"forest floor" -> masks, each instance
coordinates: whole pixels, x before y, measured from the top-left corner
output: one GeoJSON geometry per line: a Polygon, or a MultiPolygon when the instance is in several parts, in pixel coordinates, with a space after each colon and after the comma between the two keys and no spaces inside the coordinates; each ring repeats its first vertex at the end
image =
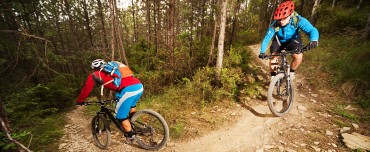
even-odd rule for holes
{"type": "MultiPolygon", "coordinates": [[[[184,137],[179,140],[170,140],[165,148],[159,150],[166,152],[196,152],[211,151],[209,152],[241,151],[245,152],[282,151],[294,152],[295,151],[322,151],[333,152],[352,151],[343,144],[340,133],[343,132],[343,127],[334,122],[344,122],[343,117],[337,115],[329,110],[336,106],[337,102],[347,103],[347,110],[357,110],[351,102],[345,101],[333,90],[327,87],[318,87],[313,85],[302,75],[298,73],[295,79],[295,101],[290,113],[283,117],[274,117],[269,110],[267,103],[267,98],[258,99],[242,98],[240,102],[236,103],[226,112],[220,112],[217,116],[227,115],[232,118],[232,121],[227,121],[213,130],[205,129],[206,131],[195,138],[184,137]]],[[[90,129],[90,124],[91,117],[83,113],[81,106],[66,115],[67,123],[65,126],[65,134],[62,138],[59,145],[59,151],[101,151],[94,145],[90,129]]],[[[122,134],[115,131],[112,132],[112,142],[107,151],[134,151],[136,152],[145,151],[134,145],[126,145],[122,134]]],[[[254,45],[249,47],[253,50],[256,59],[255,63],[264,73],[267,69],[268,61],[260,61],[257,57],[259,50],[259,45],[254,45]]],[[[362,134],[369,135],[369,131],[366,130],[365,124],[353,124],[347,132],[358,132],[362,134]]],[[[266,74],[265,77],[267,82],[263,89],[267,93],[268,81],[266,74]]],[[[202,127],[198,127],[195,123],[193,126],[202,132],[202,127]]]]}

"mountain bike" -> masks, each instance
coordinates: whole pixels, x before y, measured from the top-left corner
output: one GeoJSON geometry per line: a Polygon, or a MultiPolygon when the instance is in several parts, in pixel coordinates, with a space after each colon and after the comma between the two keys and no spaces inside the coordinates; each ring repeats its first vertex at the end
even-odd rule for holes
{"type": "Polygon", "coordinates": [[[299,49],[291,51],[286,51],[286,49],[282,50],[280,53],[276,54],[267,55],[266,58],[270,59],[275,56],[280,56],[280,64],[276,70],[276,75],[272,80],[269,85],[268,92],[268,105],[271,112],[276,116],[281,117],[288,113],[290,110],[293,104],[294,98],[294,89],[291,77],[290,76],[290,65],[288,64],[287,55],[292,55],[296,53],[303,53],[301,52],[308,50],[304,47],[299,49]]]}
{"type": "MultiPolygon", "coordinates": [[[[169,128],[164,118],[158,113],[152,110],[146,109],[137,112],[129,119],[136,138],[137,138],[136,143],[142,148],[148,150],[158,150],[165,146],[169,138],[169,128]]],[[[99,100],[92,102],[85,102],[85,105],[91,105],[96,104],[100,105],[100,110],[93,118],[91,124],[91,128],[94,141],[99,148],[103,149],[107,149],[111,142],[111,132],[110,125],[112,121],[118,129],[127,137],[127,135],[119,121],[114,117],[115,111],[112,107],[114,106],[117,100],[99,100]]]]}

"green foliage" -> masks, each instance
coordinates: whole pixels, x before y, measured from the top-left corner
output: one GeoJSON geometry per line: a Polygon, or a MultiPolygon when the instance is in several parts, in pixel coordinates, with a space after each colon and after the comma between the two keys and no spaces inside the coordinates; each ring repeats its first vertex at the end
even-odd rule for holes
{"type": "Polygon", "coordinates": [[[163,91],[164,88],[162,87],[165,86],[168,82],[168,78],[169,78],[168,74],[170,74],[164,71],[160,70],[156,71],[143,71],[139,74],[136,75],[136,77],[140,79],[140,80],[143,84],[144,85],[146,94],[152,95],[150,94],[156,94],[163,91]]]}
{"type": "MultiPolygon", "coordinates": [[[[170,134],[175,138],[181,137],[185,132],[185,128],[189,127],[190,123],[189,121],[190,113],[193,111],[202,111],[202,109],[206,108],[213,104],[222,102],[222,100],[232,100],[236,90],[238,78],[238,71],[234,69],[227,69],[223,70],[222,79],[223,87],[219,88],[212,86],[212,83],[215,73],[213,68],[204,68],[197,70],[191,79],[185,78],[182,79],[182,84],[174,85],[176,86],[165,87],[162,94],[154,96],[148,96],[138,103],[139,110],[144,107],[153,109],[157,111],[163,115],[169,124],[170,129],[173,133],[170,134]]],[[[199,121],[210,121],[207,123],[213,123],[212,119],[218,119],[216,118],[207,118],[211,116],[201,116],[191,119],[199,119],[199,121]]]]}
{"type": "Polygon", "coordinates": [[[315,65],[322,65],[320,70],[329,71],[331,72],[333,85],[341,87],[343,92],[348,98],[354,99],[358,101],[362,107],[366,108],[370,108],[369,104],[370,102],[369,98],[370,82],[368,78],[370,65],[370,61],[367,59],[370,55],[370,50],[368,49],[370,46],[370,42],[365,42],[361,41],[361,39],[349,36],[351,37],[333,37],[320,40],[320,47],[306,54],[308,64],[315,65]]]}
{"type": "MultiPolygon", "coordinates": [[[[11,128],[15,131],[15,135],[24,131],[29,132],[33,137],[32,149],[43,149],[46,144],[53,143],[57,138],[61,137],[64,120],[61,116],[60,113],[71,107],[76,96],[76,90],[73,88],[77,88],[76,84],[72,83],[75,79],[74,76],[65,74],[57,76],[50,82],[46,84],[40,84],[20,89],[19,91],[9,95],[5,98],[4,109],[9,114],[8,118],[11,123],[11,128]]],[[[20,141],[26,141],[31,137],[19,136],[20,141]]]]}
{"type": "MultiPolygon", "coordinates": [[[[260,37],[260,35],[258,31],[256,30],[258,29],[252,28],[246,28],[248,29],[244,29],[239,32],[238,33],[239,39],[240,37],[239,42],[237,39],[237,43],[238,42],[244,45],[249,45],[257,43],[261,41],[262,41],[260,37]]],[[[267,27],[266,28],[267,30],[267,27]]]]}
{"type": "MultiPolygon", "coordinates": [[[[62,130],[64,125],[64,120],[62,116],[54,114],[45,119],[35,118],[28,120],[31,121],[35,121],[32,127],[22,128],[15,128],[12,126],[13,130],[17,130],[11,133],[11,137],[16,140],[26,145],[30,144],[31,145],[30,149],[35,150],[45,150],[45,148],[50,149],[56,148],[56,139],[60,138],[63,134],[62,130]]],[[[10,142],[3,132],[0,132],[0,143],[1,151],[14,151],[16,147],[14,143],[10,142]]]]}
{"type": "Polygon", "coordinates": [[[333,118],[333,121],[338,125],[341,127],[346,127],[350,126],[350,125],[346,123],[341,120],[333,118]]]}
{"type": "Polygon", "coordinates": [[[63,130],[65,122],[64,119],[63,114],[62,116],[59,112],[58,114],[54,114],[47,117],[47,118],[35,120],[33,120],[37,122],[40,123],[36,125],[29,129],[30,131],[33,135],[32,145],[31,149],[40,150],[42,150],[46,148],[48,149],[52,149],[56,147],[58,143],[56,141],[64,134],[63,130]]]}
{"type": "Polygon", "coordinates": [[[173,136],[175,138],[180,138],[183,133],[184,135],[185,128],[184,124],[185,123],[179,122],[177,123],[173,126],[170,127],[170,132],[172,137],[173,136]]]}
{"type": "MultiPolygon", "coordinates": [[[[198,101],[202,101],[204,105],[204,103],[216,102],[221,100],[223,95],[228,95],[231,93],[227,91],[222,89],[218,89],[212,86],[212,82],[214,81],[215,72],[213,68],[211,68],[205,67],[207,68],[200,69],[196,72],[192,79],[192,80],[185,78],[183,80],[185,84],[184,89],[188,94],[193,96],[199,98],[198,101]]],[[[223,81],[227,83],[227,80],[223,81]]],[[[228,87],[228,84],[224,85],[228,87]]]]}
{"type": "MultiPolygon", "coordinates": [[[[11,151],[16,150],[16,145],[7,138],[4,132],[0,132],[0,146],[2,151],[11,151]]],[[[11,137],[16,140],[21,140],[26,138],[29,137],[30,133],[31,132],[26,131],[22,131],[17,133],[13,133],[12,132],[11,137]]]]}
{"type": "Polygon", "coordinates": [[[318,22],[317,23],[317,27],[320,31],[321,32],[328,33],[345,34],[349,34],[351,35],[356,34],[357,30],[362,30],[366,24],[367,18],[368,13],[364,11],[360,11],[355,8],[349,9],[348,8],[344,9],[338,8],[332,9],[328,7],[326,7],[320,11],[320,17],[318,22]]]}
{"type": "MultiPolygon", "coordinates": [[[[367,90],[365,94],[365,95],[360,96],[357,100],[357,101],[361,107],[365,109],[369,109],[370,105],[370,100],[369,102],[370,96],[370,90],[367,90]]],[[[369,119],[370,117],[370,112],[367,117],[369,117],[366,119],[369,119]]]]}
{"type": "MultiPolygon", "coordinates": [[[[43,118],[58,111],[59,110],[63,110],[67,108],[72,105],[70,101],[72,101],[76,90],[72,88],[78,88],[73,84],[68,84],[68,80],[72,80],[73,76],[69,75],[64,76],[59,76],[55,77],[54,81],[47,84],[48,85],[39,84],[35,86],[30,87],[19,90],[19,92],[10,95],[4,100],[8,102],[6,102],[5,107],[8,113],[16,112],[10,117],[19,121],[26,121],[30,118],[34,117],[38,117],[43,118]],[[33,111],[27,110],[31,107],[35,110],[33,111]],[[72,87],[67,87],[70,85],[72,87]],[[21,112],[26,112],[26,114],[21,112]]],[[[20,123],[21,124],[25,125],[28,123],[20,123]]]]}
{"type": "Polygon", "coordinates": [[[345,117],[353,121],[358,122],[360,120],[360,116],[359,116],[355,114],[353,114],[344,109],[347,106],[343,105],[337,105],[334,110],[335,112],[341,116],[345,117]]]}

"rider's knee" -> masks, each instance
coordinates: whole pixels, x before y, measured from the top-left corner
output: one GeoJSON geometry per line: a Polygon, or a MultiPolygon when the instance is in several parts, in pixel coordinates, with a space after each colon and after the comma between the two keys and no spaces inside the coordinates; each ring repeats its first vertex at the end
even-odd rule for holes
{"type": "Polygon", "coordinates": [[[301,54],[293,54],[292,57],[293,59],[298,60],[302,60],[303,58],[303,53],[299,53],[301,54]]]}
{"type": "Polygon", "coordinates": [[[118,122],[122,124],[122,122],[129,119],[130,118],[118,119],[117,117],[118,122]]]}

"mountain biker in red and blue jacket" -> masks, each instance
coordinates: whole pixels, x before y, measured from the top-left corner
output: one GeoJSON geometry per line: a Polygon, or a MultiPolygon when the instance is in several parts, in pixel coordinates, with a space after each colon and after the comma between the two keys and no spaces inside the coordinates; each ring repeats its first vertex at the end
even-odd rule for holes
{"type": "Polygon", "coordinates": [[[128,141],[135,140],[133,136],[134,134],[131,127],[130,121],[127,119],[131,116],[136,112],[136,104],[140,98],[143,92],[143,86],[139,80],[133,76],[125,77],[121,79],[121,83],[119,87],[116,86],[112,83],[113,77],[107,74],[106,72],[100,71],[102,65],[106,63],[101,59],[97,59],[92,62],[91,68],[95,71],[89,75],[81,92],[76,102],[77,105],[83,105],[85,104],[84,100],[88,97],[90,93],[96,84],[98,85],[102,85],[106,88],[111,90],[117,92],[115,96],[116,96],[117,100],[116,107],[115,111],[117,120],[120,122],[127,133],[128,137],[128,141]]]}
{"type": "MultiPolygon", "coordinates": [[[[307,50],[314,48],[318,46],[319,34],[318,30],[305,18],[297,14],[294,10],[294,2],[287,0],[279,5],[274,14],[274,22],[270,26],[262,42],[260,52],[259,58],[263,59],[267,55],[265,54],[268,44],[273,37],[273,40],[270,49],[270,54],[278,54],[281,50],[286,49],[290,51],[298,49],[302,47],[302,40],[299,34],[300,30],[306,33],[310,37],[310,42],[307,46],[307,50]]],[[[293,54],[292,57],[291,70],[290,68],[292,78],[294,78],[295,71],[301,63],[303,59],[303,53],[293,54]]],[[[270,67],[271,79],[277,74],[273,71],[278,65],[277,60],[277,56],[271,58],[269,65],[270,67]]]]}

